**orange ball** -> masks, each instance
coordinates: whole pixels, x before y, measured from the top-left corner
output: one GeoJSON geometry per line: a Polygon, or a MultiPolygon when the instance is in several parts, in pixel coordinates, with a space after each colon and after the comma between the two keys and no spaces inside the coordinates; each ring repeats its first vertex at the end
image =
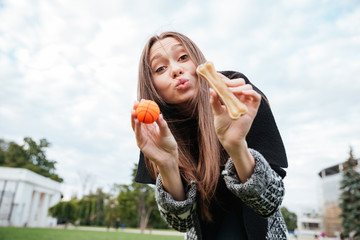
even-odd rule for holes
{"type": "Polygon", "coordinates": [[[141,122],[148,124],[152,123],[158,119],[160,112],[159,106],[153,101],[151,100],[146,100],[141,102],[140,102],[136,109],[136,112],[138,120],[141,122]]]}

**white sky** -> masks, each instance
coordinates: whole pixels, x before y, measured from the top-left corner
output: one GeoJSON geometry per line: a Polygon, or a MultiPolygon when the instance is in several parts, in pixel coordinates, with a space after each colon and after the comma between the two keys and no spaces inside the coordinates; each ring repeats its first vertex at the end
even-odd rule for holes
{"type": "Polygon", "coordinates": [[[317,194],[318,172],[322,169],[346,160],[351,145],[354,149],[355,156],[359,156],[360,146],[360,2],[356,0],[331,1],[321,0],[317,1],[303,0],[292,1],[212,0],[200,1],[132,0],[76,1],[66,0],[38,1],[0,0],[0,138],[21,144],[24,137],[28,136],[37,141],[44,137],[53,144],[47,153],[49,158],[57,161],[57,173],[65,179],[64,186],[65,197],[75,194],[81,194],[81,176],[88,175],[92,177],[88,184],[89,188],[103,187],[107,189],[114,183],[130,184],[132,168],[138,159],[138,151],[130,125],[130,110],[136,97],[137,68],[140,54],[147,39],[154,34],[169,30],[178,31],[187,35],[201,48],[207,58],[214,62],[218,70],[235,70],[243,73],[266,94],[269,99],[287,151],[289,164],[285,185],[287,190],[283,205],[294,211],[303,206],[317,207],[317,194]]]}

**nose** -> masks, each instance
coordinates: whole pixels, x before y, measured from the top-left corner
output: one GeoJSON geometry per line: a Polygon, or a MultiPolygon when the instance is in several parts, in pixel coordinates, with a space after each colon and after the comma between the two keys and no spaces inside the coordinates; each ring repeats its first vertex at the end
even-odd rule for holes
{"type": "Polygon", "coordinates": [[[178,64],[174,64],[176,63],[172,64],[171,69],[171,75],[174,79],[175,78],[183,74],[183,70],[181,66],[178,64]]]}

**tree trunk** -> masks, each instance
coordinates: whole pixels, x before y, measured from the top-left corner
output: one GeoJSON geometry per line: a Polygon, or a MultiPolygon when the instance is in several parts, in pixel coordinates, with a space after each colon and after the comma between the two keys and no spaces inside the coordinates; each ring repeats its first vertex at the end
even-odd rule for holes
{"type": "Polygon", "coordinates": [[[150,207],[150,208],[146,210],[145,208],[142,208],[140,212],[141,212],[140,219],[140,227],[141,233],[144,233],[145,231],[146,225],[147,227],[148,222],[152,209],[152,207],[150,207]]]}

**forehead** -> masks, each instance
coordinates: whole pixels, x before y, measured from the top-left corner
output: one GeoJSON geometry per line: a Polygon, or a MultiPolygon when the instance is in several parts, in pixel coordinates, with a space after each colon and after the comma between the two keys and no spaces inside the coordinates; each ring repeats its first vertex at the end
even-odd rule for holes
{"type": "Polygon", "coordinates": [[[182,45],[178,40],[172,37],[167,37],[167,38],[160,40],[155,43],[154,44],[150,49],[150,58],[158,53],[163,51],[167,52],[173,48],[175,46],[182,45]]]}

